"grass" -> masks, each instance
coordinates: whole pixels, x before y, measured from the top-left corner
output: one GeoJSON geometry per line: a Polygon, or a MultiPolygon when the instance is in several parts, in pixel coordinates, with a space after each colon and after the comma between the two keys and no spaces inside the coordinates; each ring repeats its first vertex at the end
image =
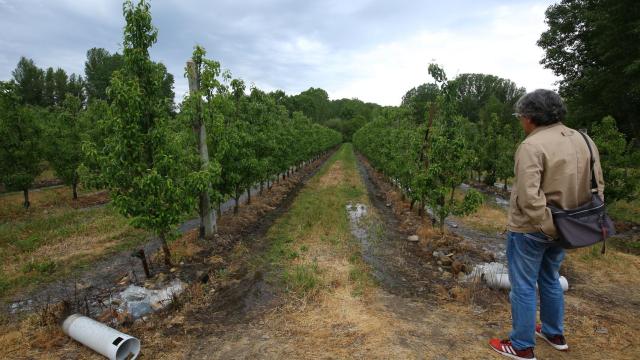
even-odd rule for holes
{"type": "Polygon", "coordinates": [[[287,286],[287,290],[292,291],[298,294],[308,294],[317,289],[320,284],[320,271],[317,263],[314,262],[310,264],[297,264],[285,270],[283,274],[283,279],[287,286]]]}
{"type": "MultiPolygon", "coordinates": [[[[0,298],[11,295],[39,284],[67,276],[109,254],[130,249],[148,240],[148,233],[131,227],[128,220],[107,205],[101,207],[85,208],[76,208],[78,204],[71,201],[70,190],[66,187],[33,191],[31,197],[32,207],[26,210],[21,207],[21,194],[14,193],[0,195],[0,272],[0,298]]],[[[91,193],[83,193],[80,201],[89,199],[89,206],[94,200],[104,202],[107,194],[91,193]]]]}
{"type": "MultiPolygon", "coordinates": [[[[459,219],[463,224],[480,231],[488,235],[494,235],[505,230],[507,223],[507,210],[493,203],[490,195],[485,194],[483,203],[476,212],[460,218],[459,219]]],[[[455,195],[458,200],[462,201],[464,194],[458,190],[455,195]]]]}
{"type": "Polygon", "coordinates": [[[37,183],[45,181],[49,181],[56,180],[58,179],[56,175],[54,170],[47,164],[46,163],[46,168],[36,177],[34,182],[37,183]]]}
{"type": "Polygon", "coordinates": [[[347,282],[355,294],[362,294],[366,285],[370,284],[368,272],[359,252],[360,247],[351,234],[349,221],[346,211],[346,204],[367,201],[365,190],[356,169],[356,161],[351,144],[345,144],[325,163],[314,177],[299,194],[288,212],[274,224],[267,234],[271,245],[263,260],[280,268],[281,272],[277,276],[287,290],[301,297],[312,295],[324,288],[329,288],[338,283],[347,282]]]}
{"type": "Polygon", "coordinates": [[[636,198],[637,199],[626,201],[628,200],[620,200],[606,206],[609,214],[614,220],[628,222],[636,224],[640,224],[640,197],[636,198]]]}

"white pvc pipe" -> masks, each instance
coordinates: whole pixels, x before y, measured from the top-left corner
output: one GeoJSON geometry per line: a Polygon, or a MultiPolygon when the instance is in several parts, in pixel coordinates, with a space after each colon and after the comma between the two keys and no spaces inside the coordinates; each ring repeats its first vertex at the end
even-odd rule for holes
{"type": "Polygon", "coordinates": [[[136,359],[140,351],[140,341],[136,338],[120,332],[90,318],[77,314],[73,314],[66,319],[63,324],[63,329],[64,333],[79,342],[111,360],[115,360],[136,359]]]}
{"type": "MultiPolygon", "coordinates": [[[[510,283],[509,278],[507,273],[495,273],[490,272],[483,274],[483,277],[489,287],[495,288],[510,289],[510,283]]],[[[560,276],[559,279],[562,289],[566,292],[569,286],[567,280],[564,276],[560,276]]]]}

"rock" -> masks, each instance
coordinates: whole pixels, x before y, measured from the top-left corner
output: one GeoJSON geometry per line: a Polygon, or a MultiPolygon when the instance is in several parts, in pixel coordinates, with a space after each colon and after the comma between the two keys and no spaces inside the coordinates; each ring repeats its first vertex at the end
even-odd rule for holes
{"type": "Polygon", "coordinates": [[[457,260],[454,260],[452,264],[452,271],[454,274],[463,273],[465,270],[465,264],[457,260]]]}
{"type": "Polygon", "coordinates": [[[164,273],[159,273],[156,277],[155,282],[158,284],[160,284],[166,281],[167,275],[164,273]]]}
{"type": "Polygon", "coordinates": [[[198,271],[197,276],[198,279],[201,283],[206,284],[210,279],[208,272],[202,271],[198,271]]]}
{"type": "Polygon", "coordinates": [[[608,333],[608,329],[603,327],[604,328],[598,328],[594,331],[598,334],[605,335],[609,334],[608,333]]]}
{"type": "Polygon", "coordinates": [[[262,338],[262,340],[266,340],[270,339],[270,336],[268,335],[263,335],[262,338]]]}
{"type": "Polygon", "coordinates": [[[439,259],[439,262],[444,266],[451,266],[452,264],[452,259],[449,257],[445,256],[441,256],[439,259]]]}
{"type": "Polygon", "coordinates": [[[172,267],[170,270],[171,273],[173,273],[177,271],[178,270],[177,267],[172,267]]]}
{"type": "Polygon", "coordinates": [[[452,278],[452,274],[449,272],[443,272],[442,276],[441,276],[443,280],[448,280],[452,278]]]}
{"type": "Polygon", "coordinates": [[[407,240],[410,242],[417,242],[419,241],[419,237],[416,235],[412,235],[407,238],[407,240]]]}
{"type": "Polygon", "coordinates": [[[217,255],[213,255],[215,256],[211,256],[208,261],[211,264],[215,267],[222,267],[225,265],[225,261],[224,260],[221,256],[217,255]]]}
{"type": "Polygon", "coordinates": [[[185,320],[183,315],[178,315],[174,317],[173,317],[170,322],[171,325],[178,325],[183,324],[185,320]]]}
{"type": "Polygon", "coordinates": [[[393,205],[391,203],[387,203],[386,206],[386,207],[390,207],[393,205]]]}
{"type": "Polygon", "coordinates": [[[128,275],[126,275],[117,283],[120,285],[125,285],[129,283],[129,279],[130,279],[128,275]]]}

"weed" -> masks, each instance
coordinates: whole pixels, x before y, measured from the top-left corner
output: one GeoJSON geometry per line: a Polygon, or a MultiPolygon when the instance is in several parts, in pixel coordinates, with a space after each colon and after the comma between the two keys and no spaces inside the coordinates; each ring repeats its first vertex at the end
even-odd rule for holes
{"type": "Polygon", "coordinates": [[[35,235],[31,235],[23,239],[19,239],[14,243],[16,247],[18,247],[19,250],[23,252],[29,252],[35,250],[38,246],[41,240],[40,236],[35,235]]]}
{"type": "Polygon", "coordinates": [[[320,282],[318,266],[316,262],[309,264],[300,264],[293,266],[293,268],[285,270],[283,276],[287,289],[288,290],[303,296],[309,294],[319,286],[320,282]]]}
{"type": "Polygon", "coordinates": [[[220,279],[221,281],[225,281],[229,280],[230,276],[230,273],[228,269],[226,268],[221,268],[215,271],[216,278],[220,279]]]}
{"type": "Polygon", "coordinates": [[[588,261],[602,258],[603,256],[601,253],[602,246],[601,244],[597,244],[597,245],[592,246],[585,252],[581,255],[581,259],[585,261],[588,261]]]}
{"type": "Polygon", "coordinates": [[[28,273],[33,271],[37,272],[41,274],[52,274],[56,270],[57,266],[56,262],[52,260],[46,260],[42,262],[35,262],[33,260],[23,265],[22,270],[23,273],[28,273]]]}
{"type": "Polygon", "coordinates": [[[607,206],[607,210],[610,216],[615,220],[628,222],[636,224],[640,224],[640,197],[637,197],[636,199],[628,201],[623,200],[619,200],[607,206]]]}
{"type": "Polygon", "coordinates": [[[0,277],[0,297],[2,297],[6,291],[10,288],[10,285],[9,281],[2,277],[0,277]]]}

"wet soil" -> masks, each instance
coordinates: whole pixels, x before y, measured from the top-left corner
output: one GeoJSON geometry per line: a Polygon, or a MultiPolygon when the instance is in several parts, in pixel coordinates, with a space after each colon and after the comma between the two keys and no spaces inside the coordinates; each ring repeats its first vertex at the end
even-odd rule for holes
{"type": "Polygon", "coordinates": [[[357,221],[352,221],[352,233],[362,243],[364,260],[372,266],[374,278],[378,280],[384,289],[395,295],[426,297],[433,294],[433,286],[445,281],[441,281],[443,269],[438,269],[437,263],[433,259],[420,256],[420,243],[407,240],[408,235],[399,231],[400,227],[400,222],[386,202],[386,198],[371,178],[370,171],[359,158],[357,164],[359,173],[366,187],[371,207],[366,209],[371,212],[357,221]]]}

